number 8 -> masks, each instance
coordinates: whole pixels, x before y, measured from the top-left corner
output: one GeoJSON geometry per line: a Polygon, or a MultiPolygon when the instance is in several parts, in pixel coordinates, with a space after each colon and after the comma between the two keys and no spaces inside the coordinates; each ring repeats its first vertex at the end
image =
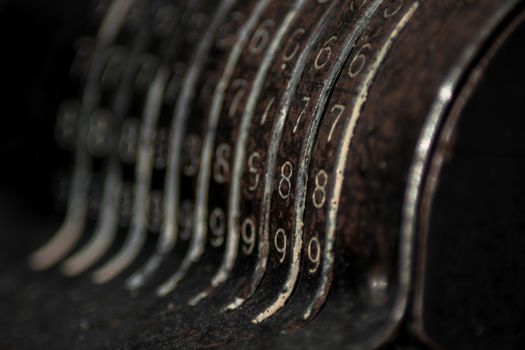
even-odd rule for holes
{"type": "Polygon", "coordinates": [[[322,208],[326,201],[326,186],[328,182],[328,175],[325,170],[321,170],[316,176],[315,181],[316,186],[312,195],[312,199],[314,206],[318,209],[322,208]]]}
{"type": "Polygon", "coordinates": [[[281,168],[281,179],[279,183],[279,187],[278,190],[281,197],[281,198],[286,199],[290,196],[291,190],[291,178],[293,175],[293,166],[291,162],[290,161],[286,161],[281,168]]]}

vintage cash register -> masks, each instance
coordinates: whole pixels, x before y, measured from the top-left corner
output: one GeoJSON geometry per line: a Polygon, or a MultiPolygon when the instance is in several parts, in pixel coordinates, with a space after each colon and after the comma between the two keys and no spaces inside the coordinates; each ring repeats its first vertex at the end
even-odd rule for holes
{"type": "Polygon", "coordinates": [[[513,0],[5,0],[0,1],[2,120],[0,143],[0,349],[463,349],[523,349],[525,345],[525,1],[513,0]]]}

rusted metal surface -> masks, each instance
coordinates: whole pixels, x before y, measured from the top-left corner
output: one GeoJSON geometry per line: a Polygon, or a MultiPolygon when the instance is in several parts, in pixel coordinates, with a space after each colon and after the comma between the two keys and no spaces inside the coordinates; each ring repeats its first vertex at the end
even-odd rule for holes
{"type": "MultiPolygon", "coordinates": [[[[32,267],[40,271],[61,264],[47,272],[30,272],[25,265],[14,265],[0,281],[7,289],[8,316],[19,308],[27,310],[7,327],[6,345],[44,346],[61,334],[55,348],[337,348],[368,349],[391,348],[489,348],[506,341],[500,348],[516,348],[525,334],[509,308],[504,287],[488,287],[501,276],[508,289],[519,290],[522,284],[507,282],[522,267],[525,256],[517,250],[508,256],[479,248],[491,262],[506,256],[512,268],[487,269],[487,294],[471,295],[484,284],[480,273],[472,273],[474,284],[460,284],[483,258],[481,253],[470,256],[451,211],[465,210],[454,205],[454,186],[466,186],[468,167],[462,167],[464,149],[483,136],[470,138],[473,101],[486,89],[496,102],[507,100],[482,83],[498,67],[514,64],[515,82],[525,77],[518,62],[524,50],[516,48],[523,21],[522,2],[434,0],[222,0],[218,2],[153,0],[130,6],[127,0],[115,0],[104,6],[107,15],[97,37],[81,50],[73,70],[81,82],[75,104],[67,95],[56,128],[62,158],[75,164],[70,180],[62,180],[59,193],[71,186],[65,225],[52,242],[32,255],[32,267]],[[59,322],[23,341],[18,336],[42,321],[52,322],[60,306],[65,308],[59,322]],[[505,309],[500,320],[491,321],[482,311],[481,295],[505,309]],[[469,265],[459,269],[447,249],[468,256],[469,265]],[[514,47],[501,62],[498,53],[508,46],[514,47]],[[76,129],[68,118],[78,108],[76,129]],[[465,312],[460,297],[473,299],[465,312]],[[497,330],[506,323],[512,325],[512,331],[497,330]]],[[[486,179],[510,184],[502,190],[513,203],[521,203],[518,179],[521,167],[504,162],[509,153],[522,157],[520,114],[525,108],[517,102],[508,106],[501,129],[495,127],[490,146],[507,145],[493,160],[503,171],[486,179]]],[[[487,198],[478,198],[480,205],[461,216],[478,219],[498,196],[487,189],[487,198]]],[[[517,219],[520,207],[505,204],[492,225],[517,219]]],[[[523,97],[523,85],[499,82],[498,89],[523,97]]],[[[507,242],[487,232],[475,247],[507,242]]],[[[523,304],[522,293],[508,293],[513,303],[523,304]]],[[[481,125],[490,130],[490,119],[479,119],[481,125]]],[[[517,234],[508,239],[521,247],[517,234]]]]}

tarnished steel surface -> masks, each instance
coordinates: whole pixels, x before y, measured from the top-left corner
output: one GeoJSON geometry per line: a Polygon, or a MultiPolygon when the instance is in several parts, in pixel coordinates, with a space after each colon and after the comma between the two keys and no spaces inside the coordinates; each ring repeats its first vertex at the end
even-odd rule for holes
{"type": "MultiPolygon", "coordinates": [[[[60,93],[40,92],[49,99],[44,114],[56,146],[45,146],[54,175],[54,197],[41,206],[54,205],[65,217],[54,221],[13,204],[2,224],[9,236],[22,231],[26,238],[5,238],[6,257],[0,280],[2,310],[0,348],[98,349],[253,348],[311,349],[328,348],[373,349],[516,349],[525,341],[523,284],[520,275],[524,268],[523,180],[525,90],[523,2],[518,0],[220,0],[214,1],[114,0],[85,2],[83,21],[60,48],[69,67],[54,75],[60,93]]],[[[3,18],[17,12],[15,4],[0,9],[3,18]]]]}

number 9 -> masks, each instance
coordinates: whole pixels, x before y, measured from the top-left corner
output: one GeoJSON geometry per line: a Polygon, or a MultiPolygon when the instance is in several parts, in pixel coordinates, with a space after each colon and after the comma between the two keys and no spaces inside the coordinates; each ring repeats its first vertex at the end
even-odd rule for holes
{"type": "Polygon", "coordinates": [[[281,254],[279,258],[279,262],[282,263],[285,259],[286,255],[287,241],[287,237],[285,232],[283,228],[279,228],[276,232],[274,239],[275,249],[276,247],[277,252],[281,254]]]}
{"type": "Polygon", "coordinates": [[[242,250],[245,255],[249,255],[253,252],[255,245],[256,238],[255,233],[255,224],[251,218],[247,218],[243,223],[241,229],[241,233],[244,244],[242,250]]]}
{"type": "Polygon", "coordinates": [[[313,274],[314,273],[318,270],[320,264],[321,250],[320,244],[318,239],[314,236],[310,241],[308,245],[307,251],[310,262],[314,265],[313,267],[309,269],[309,272],[313,274]]]}

